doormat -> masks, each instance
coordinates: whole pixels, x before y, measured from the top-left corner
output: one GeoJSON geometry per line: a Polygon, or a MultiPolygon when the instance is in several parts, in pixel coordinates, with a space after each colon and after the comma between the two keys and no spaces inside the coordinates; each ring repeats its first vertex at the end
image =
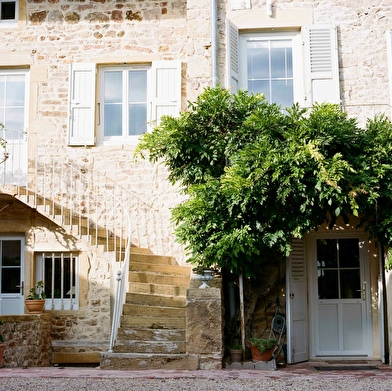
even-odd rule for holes
{"type": "Polygon", "coordinates": [[[375,370],[379,369],[375,366],[367,365],[342,365],[336,366],[313,366],[313,369],[317,371],[351,371],[360,370],[364,371],[369,370],[375,370]]]}

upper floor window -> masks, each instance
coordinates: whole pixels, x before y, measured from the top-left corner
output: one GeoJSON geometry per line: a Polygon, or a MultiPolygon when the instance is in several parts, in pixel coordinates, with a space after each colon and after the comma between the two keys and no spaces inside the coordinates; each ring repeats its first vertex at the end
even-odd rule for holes
{"type": "Polygon", "coordinates": [[[294,103],[298,103],[302,106],[310,106],[316,102],[340,103],[340,96],[337,39],[336,27],[331,26],[304,26],[297,31],[288,32],[282,31],[261,30],[257,33],[242,32],[231,22],[227,20],[227,86],[233,90],[242,89],[254,93],[264,93],[269,103],[276,103],[284,108],[290,106],[294,103]]]}
{"type": "Polygon", "coordinates": [[[149,112],[148,101],[150,100],[148,96],[148,87],[150,76],[150,72],[149,68],[127,67],[104,67],[100,69],[100,124],[100,134],[103,141],[115,140],[117,138],[127,139],[129,137],[141,135],[147,130],[148,116],[149,112]]]}
{"type": "Polygon", "coordinates": [[[18,18],[18,1],[16,0],[12,1],[8,0],[0,0],[0,26],[4,24],[13,24],[17,22],[18,18]]]}
{"type": "Polygon", "coordinates": [[[263,34],[240,35],[240,53],[239,62],[241,71],[239,81],[240,88],[247,90],[252,93],[264,93],[269,103],[275,103],[284,107],[288,107],[301,100],[301,86],[303,85],[301,73],[300,38],[300,33],[286,34],[280,34],[278,33],[273,35],[263,34]]]}
{"type": "Polygon", "coordinates": [[[163,115],[176,115],[180,112],[181,100],[181,63],[177,61],[155,61],[148,65],[99,66],[98,83],[95,79],[96,71],[96,64],[86,63],[88,64],[78,63],[71,64],[70,75],[70,85],[68,141],[70,145],[94,145],[97,141],[99,145],[129,143],[137,140],[138,136],[155,126],[163,115]],[[98,102],[94,99],[98,88],[98,102]]]}

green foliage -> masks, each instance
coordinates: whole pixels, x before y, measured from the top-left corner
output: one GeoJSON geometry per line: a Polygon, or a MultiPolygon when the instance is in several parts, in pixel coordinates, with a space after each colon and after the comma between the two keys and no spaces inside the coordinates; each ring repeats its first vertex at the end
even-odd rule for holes
{"type": "Polygon", "coordinates": [[[278,106],[268,104],[263,95],[250,95],[243,91],[233,94],[222,88],[209,88],[178,118],[165,117],[160,125],[152,133],[143,135],[137,152],[149,151],[150,161],[161,160],[169,169],[171,182],[180,182],[188,198],[172,210],[178,241],[186,245],[191,263],[205,267],[217,266],[250,276],[261,272],[263,261],[275,253],[286,256],[291,252],[290,242],[293,237],[299,238],[327,221],[331,228],[340,214],[346,222],[349,215],[360,216],[363,223],[382,244],[390,246],[392,239],[392,182],[388,180],[392,173],[392,124],[383,116],[369,120],[365,130],[359,128],[354,119],[350,119],[337,105],[321,104],[306,110],[294,106],[283,113],[278,106]]]}
{"type": "Polygon", "coordinates": [[[36,283],[36,286],[30,289],[30,293],[26,298],[26,300],[42,300],[46,299],[46,295],[44,291],[44,282],[41,280],[36,283]]]}
{"type": "Polygon", "coordinates": [[[261,353],[263,353],[267,350],[271,349],[272,348],[277,345],[277,340],[272,338],[266,338],[268,339],[260,338],[250,338],[250,342],[251,342],[253,346],[259,349],[261,353]]]}

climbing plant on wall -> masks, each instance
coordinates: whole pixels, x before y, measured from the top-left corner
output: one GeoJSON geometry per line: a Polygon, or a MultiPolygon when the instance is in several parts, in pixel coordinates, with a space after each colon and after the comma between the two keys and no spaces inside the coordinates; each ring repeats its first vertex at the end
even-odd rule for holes
{"type": "Polygon", "coordinates": [[[256,275],[271,252],[287,256],[291,250],[290,242],[293,237],[299,237],[326,222],[332,226],[339,215],[347,221],[351,215],[359,216],[364,226],[385,246],[392,245],[392,138],[392,125],[384,115],[368,120],[366,129],[359,128],[355,119],[350,118],[335,104],[317,104],[307,110],[294,106],[283,112],[280,107],[268,103],[262,95],[251,95],[244,91],[233,94],[221,87],[207,89],[177,118],[166,116],[152,132],[142,135],[137,152],[153,161],[160,161],[168,168],[170,182],[179,183],[187,199],[172,210],[178,240],[186,246],[190,262],[195,265],[224,267],[237,274],[256,275]]]}

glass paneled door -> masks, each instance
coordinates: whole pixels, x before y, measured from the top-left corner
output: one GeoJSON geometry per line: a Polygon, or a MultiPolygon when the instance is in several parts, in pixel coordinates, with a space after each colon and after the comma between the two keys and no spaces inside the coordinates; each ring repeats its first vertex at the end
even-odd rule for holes
{"type": "Polygon", "coordinates": [[[312,345],[315,356],[371,356],[371,332],[369,292],[367,273],[367,264],[365,260],[366,252],[364,248],[366,242],[358,237],[319,237],[314,237],[311,261],[312,285],[312,314],[311,320],[313,341],[312,345]]]}
{"type": "Polygon", "coordinates": [[[22,314],[24,310],[23,279],[23,267],[24,263],[23,254],[24,242],[23,238],[17,237],[0,237],[0,315],[5,315],[22,314]]]}

